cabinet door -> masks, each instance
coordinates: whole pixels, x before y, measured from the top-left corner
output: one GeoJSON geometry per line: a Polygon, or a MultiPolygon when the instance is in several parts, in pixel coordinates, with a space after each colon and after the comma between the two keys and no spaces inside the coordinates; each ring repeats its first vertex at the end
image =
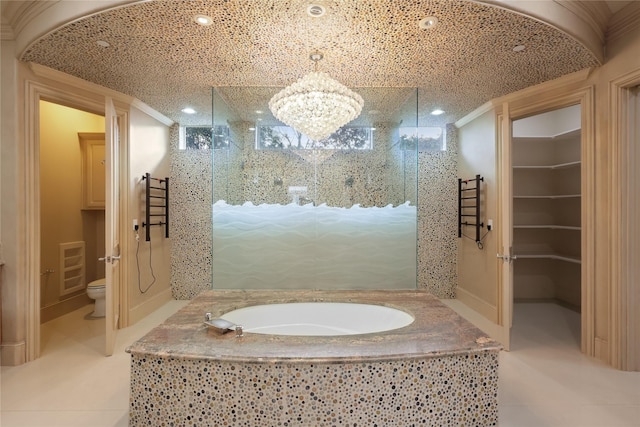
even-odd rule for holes
{"type": "Polygon", "coordinates": [[[83,209],[105,209],[105,133],[78,133],[82,154],[82,203],[83,209]]]}

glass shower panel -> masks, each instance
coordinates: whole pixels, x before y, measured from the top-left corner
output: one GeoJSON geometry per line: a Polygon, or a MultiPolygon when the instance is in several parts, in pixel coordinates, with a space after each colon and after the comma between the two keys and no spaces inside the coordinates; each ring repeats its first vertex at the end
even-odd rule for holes
{"type": "Polygon", "coordinates": [[[417,93],[416,89],[358,88],[365,101],[365,110],[361,116],[324,141],[312,141],[273,118],[268,109],[268,101],[279,88],[216,88],[213,93],[214,128],[213,173],[213,287],[220,289],[412,289],[416,288],[417,145],[406,144],[406,132],[417,132],[417,93]]]}

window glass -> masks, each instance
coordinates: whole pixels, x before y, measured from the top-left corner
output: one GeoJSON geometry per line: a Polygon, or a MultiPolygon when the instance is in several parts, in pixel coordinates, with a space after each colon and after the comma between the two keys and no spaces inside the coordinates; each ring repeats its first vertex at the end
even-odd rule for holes
{"type": "Polygon", "coordinates": [[[372,129],[367,127],[343,127],[339,129],[327,138],[319,141],[313,141],[305,135],[287,126],[271,126],[263,125],[258,127],[256,141],[256,149],[355,149],[366,150],[372,148],[372,129]]]}

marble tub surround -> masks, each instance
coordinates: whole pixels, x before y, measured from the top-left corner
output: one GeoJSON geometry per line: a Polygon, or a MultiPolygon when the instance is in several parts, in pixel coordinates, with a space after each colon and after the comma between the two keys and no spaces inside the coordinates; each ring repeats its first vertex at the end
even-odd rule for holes
{"type": "Polygon", "coordinates": [[[131,354],[130,425],[328,426],[349,425],[384,426],[435,425],[475,426],[496,425],[498,417],[497,397],[499,345],[428,293],[421,291],[206,291],[127,349],[131,354]],[[294,301],[352,302],[383,305],[404,310],[416,317],[413,323],[400,329],[372,334],[325,337],[283,336],[245,333],[244,337],[236,338],[234,332],[223,334],[209,330],[203,323],[205,311],[216,317],[234,309],[252,305],[290,302],[294,301]]]}
{"type": "Polygon", "coordinates": [[[187,358],[209,358],[251,362],[257,359],[273,362],[300,360],[306,362],[342,361],[357,358],[378,360],[414,357],[435,356],[501,350],[500,344],[488,338],[484,333],[425,291],[211,291],[203,292],[185,307],[127,349],[131,354],[149,354],[187,358]],[[224,313],[240,308],[254,305],[284,303],[288,302],[347,302],[383,305],[405,311],[415,318],[414,322],[404,328],[372,334],[345,336],[318,337],[266,335],[246,333],[242,338],[236,338],[233,333],[222,334],[209,330],[203,323],[205,312],[210,312],[213,318],[223,317],[224,313]]]}

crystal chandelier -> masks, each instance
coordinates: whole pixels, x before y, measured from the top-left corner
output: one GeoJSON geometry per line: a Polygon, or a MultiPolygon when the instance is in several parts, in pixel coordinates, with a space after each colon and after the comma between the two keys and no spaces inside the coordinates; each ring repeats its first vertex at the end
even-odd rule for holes
{"type": "Polygon", "coordinates": [[[294,83],[274,95],[269,102],[270,109],[277,119],[314,140],[320,140],[325,139],[341,127],[358,117],[362,109],[364,102],[361,96],[335,80],[325,73],[317,71],[318,62],[323,56],[319,53],[311,53],[310,58],[315,64],[314,72],[309,73],[294,83]]]}

